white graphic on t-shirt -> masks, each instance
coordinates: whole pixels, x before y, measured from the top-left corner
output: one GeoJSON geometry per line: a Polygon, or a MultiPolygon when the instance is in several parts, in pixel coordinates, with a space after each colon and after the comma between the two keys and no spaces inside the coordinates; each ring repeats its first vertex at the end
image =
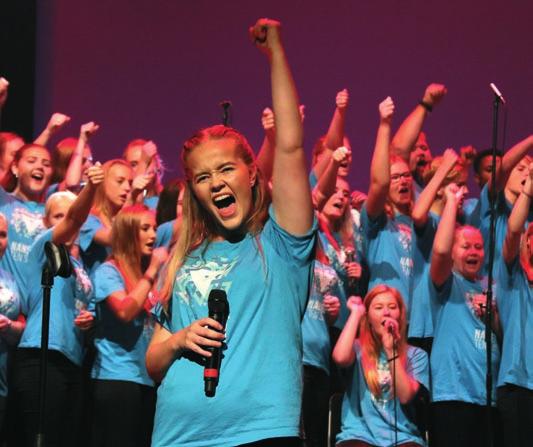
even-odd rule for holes
{"type": "Polygon", "coordinates": [[[210,290],[215,288],[222,289],[228,292],[232,282],[225,281],[225,278],[234,267],[237,262],[236,260],[232,261],[226,258],[221,257],[206,261],[199,260],[191,264],[185,265],[180,270],[176,279],[176,291],[180,299],[189,305],[192,298],[198,305],[206,305],[210,290]]]}

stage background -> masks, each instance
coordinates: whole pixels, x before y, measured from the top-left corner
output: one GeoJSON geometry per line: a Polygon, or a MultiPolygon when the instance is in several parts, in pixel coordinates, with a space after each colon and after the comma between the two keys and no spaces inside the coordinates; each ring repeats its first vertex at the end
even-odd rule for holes
{"type": "Polygon", "coordinates": [[[88,1],[52,0],[37,2],[37,55],[34,129],[42,128],[53,111],[70,114],[72,121],[59,137],[76,136],[81,123],[94,119],[102,127],[92,144],[96,160],[120,156],[127,142],[137,137],[155,140],[169,169],[166,180],[181,174],[179,156],[181,144],[197,128],[221,121],[220,100],[229,99],[233,104],[233,125],[245,134],[256,149],[262,141],[261,110],[270,103],[268,68],[265,58],[249,42],[246,29],[259,17],[278,18],[283,24],[284,39],[302,103],[306,105],[305,146],[309,156],[315,139],[325,132],[334,108],[336,91],[348,87],[351,102],[347,119],[347,132],[355,151],[351,187],[367,190],[370,159],[378,120],[377,105],[386,95],[392,96],[396,105],[395,127],[412,110],[429,82],[445,83],[450,92],[429,118],[425,127],[434,155],[446,148],[470,144],[482,149],[491,145],[492,94],[488,82],[495,82],[508,101],[509,117],[507,146],[532,132],[533,68],[531,22],[533,7],[530,1],[458,1],[406,0],[282,1],[136,0],[88,1]]]}

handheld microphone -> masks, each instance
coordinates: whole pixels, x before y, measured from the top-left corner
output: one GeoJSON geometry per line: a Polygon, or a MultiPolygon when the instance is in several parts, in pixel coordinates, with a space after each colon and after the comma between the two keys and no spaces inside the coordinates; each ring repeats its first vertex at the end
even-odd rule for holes
{"type": "Polygon", "coordinates": [[[501,93],[494,83],[490,83],[489,85],[491,89],[492,89],[494,93],[504,105],[506,102],[503,97],[501,93]]]}
{"type": "MultiPolygon", "coordinates": [[[[360,296],[359,279],[349,277],[348,280],[348,294],[351,296],[360,296]]],[[[351,263],[355,262],[355,250],[351,247],[347,247],[345,250],[346,262],[351,263]]]]}
{"type": "Polygon", "coordinates": [[[385,320],[381,322],[382,326],[386,328],[387,332],[392,335],[394,335],[394,324],[389,321],[385,320]]]}
{"type": "MultiPolygon", "coordinates": [[[[204,389],[206,397],[214,397],[218,383],[222,356],[222,347],[208,347],[205,349],[212,353],[211,357],[207,358],[204,370],[204,389]]],[[[229,312],[229,305],[225,291],[218,289],[212,289],[209,295],[208,300],[209,317],[215,320],[225,327],[229,312]]]]}

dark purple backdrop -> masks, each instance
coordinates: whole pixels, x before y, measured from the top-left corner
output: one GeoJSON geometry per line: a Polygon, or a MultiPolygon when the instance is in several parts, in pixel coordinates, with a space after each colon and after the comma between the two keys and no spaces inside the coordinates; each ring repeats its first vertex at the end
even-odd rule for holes
{"type": "Polygon", "coordinates": [[[80,124],[93,119],[102,126],[92,145],[97,159],[104,160],[120,155],[129,139],[141,137],[155,140],[170,170],[167,179],[180,174],[179,155],[181,143],[197,128],[220,121],[219,100],[230,99],[233,104],[233,125],[245,133],[256,148],[262,140],[260,112],[270,101],[266,60],[247,40],[247,29],[259,16],[277,18],[283,22],[284,39],[302,103],[306,104],[306,148],[309,155],[315,139],[325,131],[334,108],[335,92],[347,86],[352,97],[346,126],[353,145],[355,162],[351,177],[353,187],[366,189],[369,164],[377,122],[377,104],[388,94],[396,101],[396,125],[413,107],[431,81],[446,83],[450,93],[425,125],[434,154],[446,148],[472,144],[481,149],[490,146],[492,97],[488,84],[495,81],[509,103],[508,145],[532,132],[533,68],[531,26],[532,2],[516,0],[465,1],[399,0],[292,1],[126,0],[75,2],[64,0],[38,2],[38,47],[35,126],[43,127],[53,110],[72,115],[72,122],[61,136],[76,135],[80,124]]]}

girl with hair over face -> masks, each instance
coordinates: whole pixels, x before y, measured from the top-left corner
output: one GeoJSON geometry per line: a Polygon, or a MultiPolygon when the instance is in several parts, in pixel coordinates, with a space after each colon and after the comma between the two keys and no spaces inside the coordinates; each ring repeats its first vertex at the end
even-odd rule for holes
{"type": "Polygon", "coordinates": [[[103,166],[104,172],[104,180],[98,189],[92,210],[80,233],[80,246],[82,258],[85,266],[92,277],[96,269],[110,254],[112,241],[111,232],[112,223],[116,215],[127,202],[131,191],[131,185],[133,174],[130,165],[122,159],[108,160],[103,166]]]}
{"type": "Polygon", "coordinates": [[[38,427],[40,351],[42,324],[42,298],[41,273],[47,261],[44,248],[47,242],[67,245],[73,269],[72,275],[67,278],[56,277],[51,293],[48,365],[47,379],[48,383],[47,404],[45,411],[45,433],[47,445],[54,446],[80,445],[81,410],[83,398],[81,366],[84,354],[84,330],[90,329],[94,318],[87,309],[92,292],[92,285],[78,257],[79,252],[75,243],[79,229],[89,213],[98,186],[103,180],[104,176],[101,166],[95,165],[88,170],[88,182],[77,198],[72,192],[59,192],[52,195],[46,203],[46,212],[43,222],[46,229],[34,242],[29,253],[29,260],[25,270],[24,291],[20,310],[26,317],[26,326],[14,357],[12,384],[17,441],[17,445],[34,446],[38,427]]]}
{"type": "Polygon", "coordinates": [[[27,144],[18,150],[8,173],[4,178],[0,192],[0,210],[6,217],[8,221],[8,237],[10,242],[5,254],[0,262],[0,266],[13,275],[17,284],[24,284],[26,279],[22,274],[29,259],[28,255],[33,241],[46,229],[43,222],[44,212],[44,205],[43,201],[45,192],[49,184],[52,173],[51,158],[49,152],[45,147],[34,144],[27,144]]]}
{"type": "Polygon", "coordinates": [[[497,297],[503,333],[502,358],[497,383],[497,405],[502,418],[505,447],[525,447],[530,445],[533,438],[533,345],[530,340],[533,332],[533,222],[523,229],[530,213],[533,194],[533,162],[528,167],[528,175],[520,193],[516,200],[508,221],[507,232],[502,252],[503,258],[496,266],[497,281],[500,292],[497,297]]]}
{"type": "Polygon", "coordinates": [[[112,252],[110,258],[97,268],[94,278],[95,290],[94,298],[98,323],[95,335],[96,356],[91,373],[93,380],[93,416],[91,446],[149,446],[155,405],[154,383],[147,374],[144,360],[147,347],[153,331],[153,319],[149,313],[151,308],[157,300],[157,294],[152,290],[161,266],[167,258],[166,248],[154,249],[156,234],[155,214],[144,205],[134,205],[123,208],[114,219],[112,229],[112,252]]]}
{"type": "Polygon", "coordinates": [[[187,180],[182,227],[169,262],[163,286],[163,306],[155,312],[158,320],[146,358],[148,370],[155,381],[160,379],[152,445],[207,446],[233,446],[245,444],[277,446],[299,445],[298,435],[301,406],[301,321],[307,300],[313,255],[314,237],[313,213],[302,141],[302,126],[298,109],[298,99],[281,40],[279,22],[261,18],[250,30],[251,38],[268,57],[271,66],[273,107],[276,121],[276,139],[273,172],[272,203],[269,209],[265,186],[257,169],[252,150],[244,137],[233,129],[218,125],[202,130],[185,143],[182,157],[187,180]],[[205,347],[221,347],[224,356],[215,398],[204,396],[203,369],[204,358],[212,355],[205,347]],[[208,317],[207,299],[212,289],[223,289],[227,294],[230,312],[226,327],[208,317]]]}
{"type": "MultiPolygon", "coordinates": [[[[434,339],[431,355],[432,393],[432,418],[430,440],[433,446],[480,446],[489,444],[488,436],[494,436],[485,430],[486,402],[485,376],[487,366],[484,317],[486,304],[485,281],[481,275],[484,257],[483,238],[479,229],[469,226],[456,227],[457,213],[464,191],[452,182],[445,190],[446,203],[436,232],[431,259],[429,282],[429,297],[434,329],[434,339]]],[[[492,340],[492,372],[497,377],[500,358],[500,350],[496,335],[500,335],[498,313],[493,303],[494,308],[491,334],[492,340]]],[[[494,416],[492,427],[497,433],[498,421],[494,416]]],[[[494,386],[490,398],[495,401],[494,386]]],[[[496,297],[500,291],[494,288],[496,297]]]]}
{"type": "Polygon", "coordinates": [[[351,297],[348,301],[350,315],[333,351],[333,360],[341,367],[354,367],[350,374],[350,379],[343,402],[341,431],[337,438],[337,445],[345,447],[374,446],[395,446],[396,438],[399,446],[424,446],[425,442],[414,420],[414,401],[416,396],[429,388],[428,359],[424,351],[407,345],[406,336],[406,308],[400,293],[395,289],[386,285],[379,285],[371,289],[363,301],[358,297],[351,297]]]}

